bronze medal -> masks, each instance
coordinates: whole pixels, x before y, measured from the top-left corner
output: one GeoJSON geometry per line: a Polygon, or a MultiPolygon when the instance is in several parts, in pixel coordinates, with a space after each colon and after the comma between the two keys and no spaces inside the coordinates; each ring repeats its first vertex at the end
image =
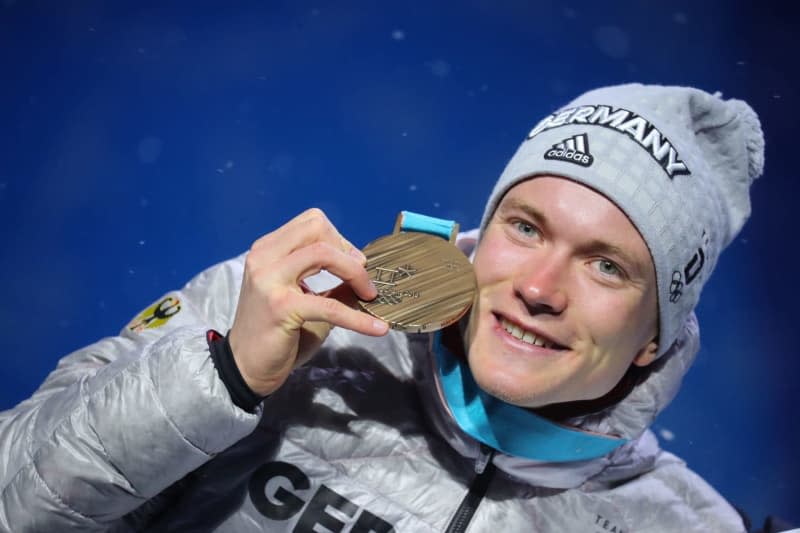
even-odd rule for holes
{"type": "MultiPolygon", "coordinates": [[[[362,250],[367,258],[366,269],[378,291],[378,297],[371,301],[359,301],[361,309],[387,322],[393,329],[416,333],[436,331],[456,322],[465,314],[472,304],[476,288],[476,283],[473,268],[467,257],[452,243],[440,237],[420,232],[400,232],[396,226],[394,233],[371,242],[362,250]]],[[[457,229],[452,234],[453,239],[457,229]]]]}

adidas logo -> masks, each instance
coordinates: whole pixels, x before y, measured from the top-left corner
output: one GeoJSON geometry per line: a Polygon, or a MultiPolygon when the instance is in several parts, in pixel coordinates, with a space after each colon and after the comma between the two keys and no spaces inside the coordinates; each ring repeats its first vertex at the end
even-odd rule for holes
{"type": "Polygon", "coordinates": [[[577,164],[588,168],[593,163],[594,158],[589,151],[588,136],[584,133],[566,139],[555,145],[545,153],[544,158],[552,160],[559,160],[577,164]]]}

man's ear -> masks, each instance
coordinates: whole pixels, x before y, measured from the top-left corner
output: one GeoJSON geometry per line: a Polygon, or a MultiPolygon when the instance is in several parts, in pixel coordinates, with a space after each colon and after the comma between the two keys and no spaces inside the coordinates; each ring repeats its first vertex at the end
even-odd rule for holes
{"type": "Polygon", "coordinates": [[[633,359],[632,364],[641,367],[645,367],[653,362],[657,358],[658,348],[658,337],[656,337],[642,348],[633,359]]]}

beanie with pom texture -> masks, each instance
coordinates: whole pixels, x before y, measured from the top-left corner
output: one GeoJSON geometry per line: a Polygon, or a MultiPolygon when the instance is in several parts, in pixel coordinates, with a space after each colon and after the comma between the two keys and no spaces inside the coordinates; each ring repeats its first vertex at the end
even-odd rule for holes
{"type": "Polygon", "coordinates": [[[764,164],[764,138],[757,115],[745,102],[733,99],[727,100],[694,88],[629,84],[590,91],[539,122],[532,130],[509,162],[495,186],[484,213],[481,230],[485,229],[504,194],[517,183],[541,175],[559,176],[586,185],[610,199],[627,215],[648,246],[655,268],[658,288],[659,342],[658,355],[665,353],[676,339],[684,322],[696,305],[702,288],[713,269],[721,252],[737,235],[750,213],[750,185],[762,173],[764,164]]]}

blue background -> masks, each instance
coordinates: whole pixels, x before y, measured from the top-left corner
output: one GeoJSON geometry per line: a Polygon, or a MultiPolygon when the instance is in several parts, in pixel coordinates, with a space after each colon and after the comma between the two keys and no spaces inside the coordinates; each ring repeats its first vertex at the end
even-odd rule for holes
{"type": "Polygon", "coordinates": [[[537,120],[588,88],[630,81],[692,85],[746,100],[760,113],[767,141],[766,173],[752,188],[754,216],[722,258],[699,307],[704,345],[681,393],[655,426],[664,446],[677,454],[759,523],[771,512],[798,523],[798,388],[796,248],[796,182],[797,15],[787,2],[526,2],[518,1],[418,2],[57,2],[0,0],[0,341],[2,389],[0,408],[8,408],[29,395],[63,355],[122,328],[138,311],[207,266],[246,250],[251,242],[309,206],[322,206],[344,235],[360,246],[389,230],[400,208],[459,220],[464,228],[477,225],[489,190],[510,155],[537,120]]]}

